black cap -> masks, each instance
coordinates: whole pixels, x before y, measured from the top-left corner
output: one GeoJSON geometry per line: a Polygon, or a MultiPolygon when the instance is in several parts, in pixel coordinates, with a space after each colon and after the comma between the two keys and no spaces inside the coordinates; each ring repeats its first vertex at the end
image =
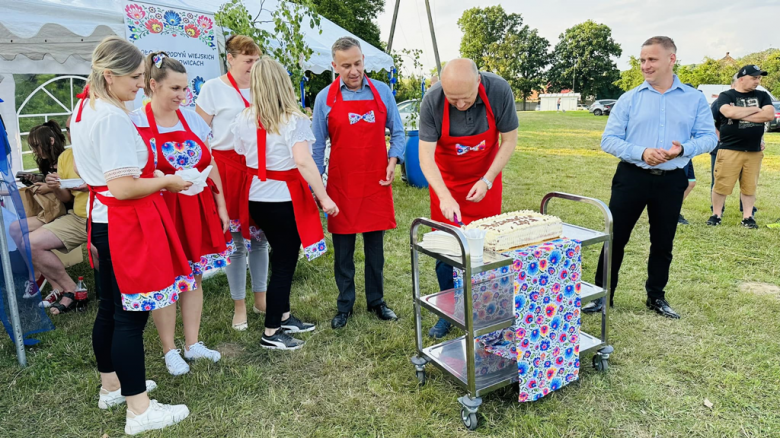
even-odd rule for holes
{"type": "Polygon", "coordinates": [[[767,76],[767,72],[762,70],[756,65],[747,65],[742,67],[738,73],[736,78],[740,78],[744,76],[767,76]]]}

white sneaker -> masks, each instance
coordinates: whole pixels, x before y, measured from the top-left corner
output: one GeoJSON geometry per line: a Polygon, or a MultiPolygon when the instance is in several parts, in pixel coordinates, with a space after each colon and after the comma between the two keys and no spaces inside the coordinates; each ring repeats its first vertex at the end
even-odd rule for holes
{"type": "Polygon", "coordinates": [[[129,435],[135,435],[145,431],[161,429],[175,424],[185,419],[189,414],[189,410],[186,405],[168,405],[159,403],[155,400],[151,400],[148,408],[143,414],[136,414],[128,409],[126,419],[125,433],[129,435]]]}
{"type": "Polygon", "coordinates": [[[184,358],[188,360],[208,359],[216,363],[221,359],[221,355],[218,351],[209,349],[205,346],[203,342],[199,342],[188,347],[184,352],[184,358]]]}
{"type": "MultiPolygon", "coordinates": [[[[125,397],[121,395],[121,388],[110,392],[102,388],[100,390],[100,395],[98,405],[100,409],[105,409],[125,403],[125,397]]],[[[147,393],[157,388],[157,384],[152,380],[146,380],[146,389],[147,393]]]]}
{"type": "Polygon", "coordinates": [[[183,360],[180,354],[181,350],[177,349],[173,349],[164,355],[166,366],[170,374],[176,376],[182,375],[188,373],[190,369],[189,365],[183,360]]]}

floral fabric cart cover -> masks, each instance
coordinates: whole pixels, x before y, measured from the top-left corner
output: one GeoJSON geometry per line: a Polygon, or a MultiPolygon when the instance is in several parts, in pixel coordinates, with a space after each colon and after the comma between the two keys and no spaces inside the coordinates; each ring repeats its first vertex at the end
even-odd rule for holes
{"type": "MultiPolygon", "coordinates": [[[[516,361],[520,391],[519,402],[534,401],[578,379],[580,362],[579,358],[581,266],[581,246],[579,242],[571,239],[558,239],[505,253],[514,259],[511,269],[514,280],[514,305],[515,325],[505,330],[491,333],[478,338],[487,352],[516,361]]],[[[497,285],[485,284],[484,294],[501,288],[504,277],[498,268],[494,274],[485,274],[486,278],[493,278],[497,285]]],[[[492,304],[488,296],[480,297],[483,309],[492,304]]],[[[492,294],[500,300],[495,307],[501,309],[502,294],[492,294]]],[[[456,283],[462,279],[462,273],[456,272],[456,283]]]]}

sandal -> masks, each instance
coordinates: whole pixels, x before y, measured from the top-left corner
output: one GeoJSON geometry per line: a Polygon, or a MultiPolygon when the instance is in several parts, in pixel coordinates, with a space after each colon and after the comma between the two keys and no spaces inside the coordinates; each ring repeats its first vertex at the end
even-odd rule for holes
{"type": "Polygon", "coordinates": [[[52,315],[58,315],[62,314],[67,313],[73,310],[81,311],[86,309],[87,300],[76,300],[74,292],[64,292],[60,298],[68,298],[72,300],[67,306],[62,304],[59,302],[55,303],[50,306],[50,313],[52,309],[57,309],[58,313],[52,315]]]}

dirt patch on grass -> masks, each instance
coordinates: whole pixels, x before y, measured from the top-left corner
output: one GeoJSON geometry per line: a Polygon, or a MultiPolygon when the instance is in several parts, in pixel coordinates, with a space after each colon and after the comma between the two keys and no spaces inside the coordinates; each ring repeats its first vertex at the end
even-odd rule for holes
{"type": "Polygon", "coordinates": [[[744,282],[739,285],[740,291],[749,293],[760,296],[773,296],[780,299],[780,286],[774,284],[757,282],[744,282]]]}
{"type": "Polygon", "coordinates": [[[224,343],[217,346],[216,350],[220,352],[223,358],[235,358],[240,356],[245,353],[245,348],[237,343],[224,343]]]}

